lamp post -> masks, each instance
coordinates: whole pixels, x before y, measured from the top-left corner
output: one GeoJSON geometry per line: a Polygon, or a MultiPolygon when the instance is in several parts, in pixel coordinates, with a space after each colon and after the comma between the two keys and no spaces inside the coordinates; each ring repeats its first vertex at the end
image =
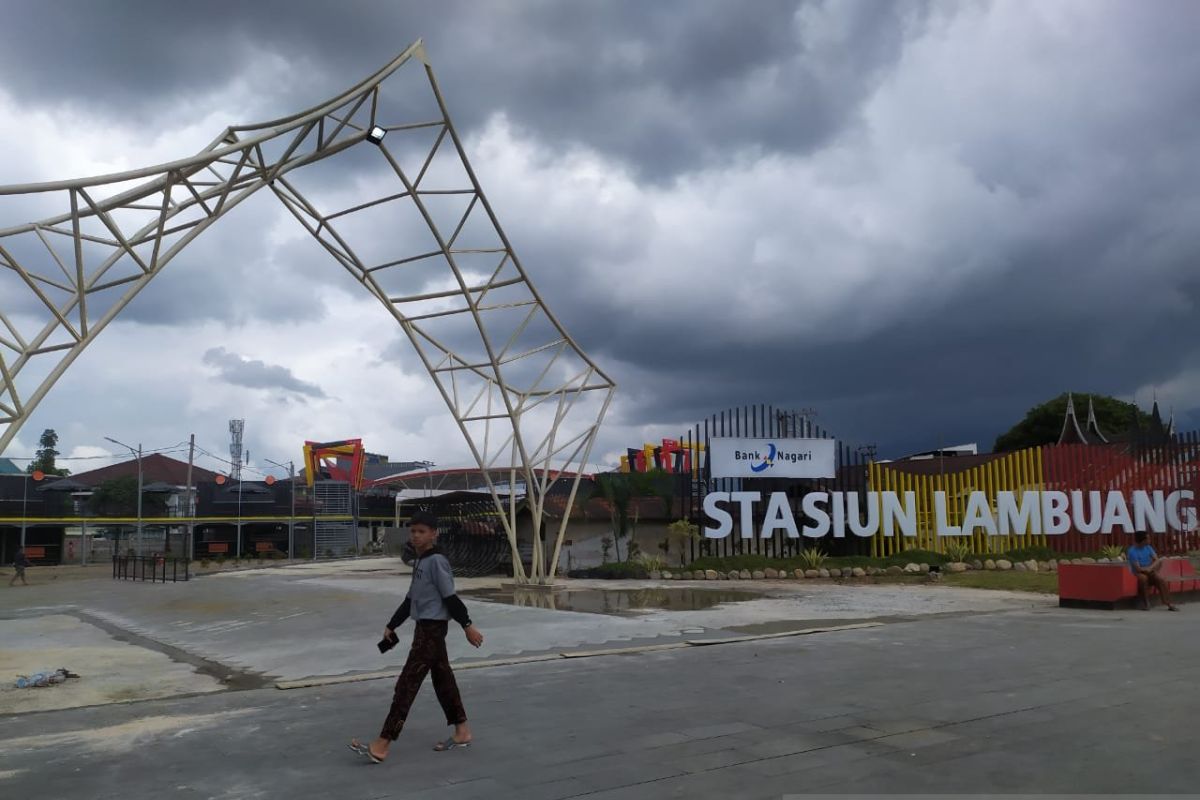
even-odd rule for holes
{"type": "Polygon", "coordinates": [[[83,510],[85,504],[88,498],[94,493],[89,490],[71,492],[71,495],[75,503],[75,513],[80,519],[82,528],[80,541],[82,566],[87,566],[88,537],[86,517],[83,510]]]}
{"type": "Polygon", "coordinates": [[[142,457],[142,446],[140,442],[137,449],[109,437],[103,437],[108,441],[127,449],[136,456],[138,474],[136,507],[137,521],[136,525],[137,537],[136,553],[140,558],[143,536],[142,496],[143,482],[142,457]]]}
{"type": "Polygon", "coordinates": [[[431,467],[436,466],[434,462],[425,461],[420,462],[426,474],[426,497],[427,501],[431,498],[432,492],[431,467]]]}
{"type": "Polygon", "coordinates": [[[264,461],[278,467],[288,469],[290,486],[291,500],[289,523],[288,554],[289,561],[293,559],[294,555],[295,504],[295,479],[294,462],[290,460],[286,466],[270,459],[264,458],[264,461]]]}

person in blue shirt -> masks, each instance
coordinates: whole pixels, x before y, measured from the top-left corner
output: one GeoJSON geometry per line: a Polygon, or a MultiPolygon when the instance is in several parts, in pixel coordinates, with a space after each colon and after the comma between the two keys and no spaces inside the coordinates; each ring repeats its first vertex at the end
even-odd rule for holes
{"type": "Polygon", "coordinates": [[[1143,610],[1150,610],[1148,587],[1152,585],[1157,588],[1163,602],[1170,611],[1179,611],[1172,603],[1167,581],[1159,574],[1163,561],[1148,542],[1148,537],[1146,531],[1137,531],[1135,535],[1135,544],[1130,546],[1127,551],[1128,564],[1138,581],[1138,594],[1143,610]]]}
{"type": "Polygon", "coordinates": [[[436,547],[438,519],[430,512],[418,511],[410,520],[410,540],[416,554],[410,587],[405,599],[386,625],[380,651],[397,641],[396,630],[406,619],[413,618],[416,627],[408,658],[395,686],[392,703],[379,737],[369,742],[353,738],[349,747],[375,763],[380,763],[386,758],[391,744],[398,738],[414,700],[427,674],[431,674],[434,689],[448,724],[454,726],[453,734],[433,747],[438,752],[469,746],[473,737],[448,657],[445,640],[451,618],[462,626],[467,642],[477,648],[483,644],[483,636],[472,622],[464,603],[456,594],[451,566],[447,558],[436,547]]]}

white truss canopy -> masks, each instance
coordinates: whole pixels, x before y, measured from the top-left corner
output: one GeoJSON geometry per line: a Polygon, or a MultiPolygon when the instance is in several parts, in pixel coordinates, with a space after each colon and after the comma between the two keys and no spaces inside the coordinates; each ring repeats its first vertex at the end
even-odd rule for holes
{"type": "Polygon", "coordinates": [[[471,167],[419,40],[377,73],[327,103],[269,123],[229,128],[197,155],[162,165],[94,178],[0,187],[0,195],[36,196],[63,211],[40,221],[0,228],[0,454],[74,360],[162,269],[202,232],[262,188],[271,191],[339,265],[381,302],[402,328],[458,424],[505,523],[517,580],[552,581],[568,519],[564,515],[551,541],[540,528],[545,495],[560,474],[573,477],[571,502],[616,385],[576,344],[539,296],[504,232],[471,167]],[[507,468],[506,485],[526,484],[536,543],[528,571],[517,556],[516,507],[497,493],[493,476],[507,468]],[[323,191],[320,181],[308,188],[306,174],[352,156],[375,166],[370,180],[357,179],[347,191],[323,191]],[[422,104],[406,93],[398,99],[384,90],[395,81],[418,70],[428,104],[420,116],[406,117],[422,104]]]}

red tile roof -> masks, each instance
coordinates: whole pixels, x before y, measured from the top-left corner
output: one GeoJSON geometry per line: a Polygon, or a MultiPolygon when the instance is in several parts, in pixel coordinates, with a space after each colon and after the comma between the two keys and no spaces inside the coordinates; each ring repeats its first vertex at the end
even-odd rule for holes
{"type": "MultiPolygon", "coordinates": [[[[184,486],[187,482],[187,463],[157,453],[148,455],[142,457],[143,480],[145,484],[160,481],[177,486],[184,486]]],[[[123,477],[136,477],[138,473],[137,461],[134,459],[82,473],[71,475],[72,479],[94,487],[108,480],[123,477]]],[[[216,479],[218,474],[193,465],[192,478],[193,483],[210,482],[216,479]]]]}

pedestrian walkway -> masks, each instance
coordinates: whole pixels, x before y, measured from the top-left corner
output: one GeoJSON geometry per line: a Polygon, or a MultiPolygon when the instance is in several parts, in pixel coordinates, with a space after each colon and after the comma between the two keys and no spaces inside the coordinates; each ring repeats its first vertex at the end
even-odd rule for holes
{"type": "Polygon", "coordinates": [[[439,754],[429,748],[447,729],[427,686],[387,764],[372,766],[345,747],[350,737],[376,734],[392,689],[384,680],[289,690],[264,689],[0,718],[0,790],[5,796],[39,798],[255,797],[319,798],[494,799],[776,798],[793,793],[931,793],[935,792],[1194,793],[1194,730],[1200,703],[1194,688],[1194,665],[1200,657],[1200,619],[1190,613],[1097,612],[1044,609],[941,617],[798,637],[582,659],[567,659],[463,671],[458,679],[477,739],[472,749],[439,754]]]}

